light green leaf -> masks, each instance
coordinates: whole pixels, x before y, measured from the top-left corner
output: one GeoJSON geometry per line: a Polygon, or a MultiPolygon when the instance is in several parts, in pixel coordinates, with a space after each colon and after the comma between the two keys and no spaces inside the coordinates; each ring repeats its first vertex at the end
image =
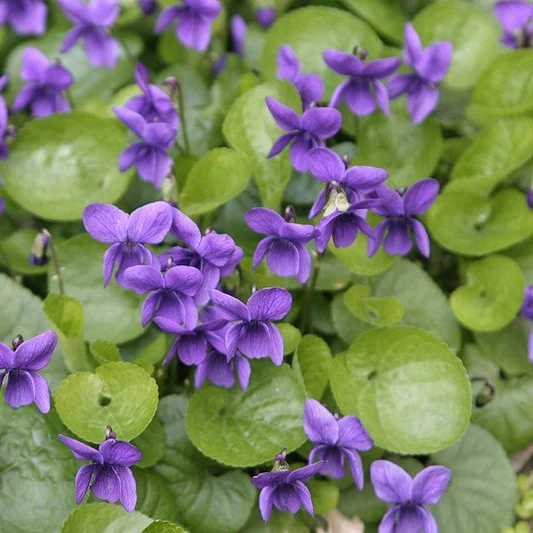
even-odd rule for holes
{"type": "Polygon", "coordinates": [[[165,450],[165,435],[163,426],[157,417],[154,417],[150,423],[144,431],[131,442],[142,452],[142,459],[135,465],[140,468],[145,468],[154,465],[163,457],[165,450]]]}
{"type": "Polygon", "coordinates": [[[218,148],[209,152],[197,162],[188,174],[186,184],[180,196],[180,207],[189,215],[199,215],[213,210],[239,195],[247,186],[251,171],[249,161],[244,154],[225,148],[218,148]]]}
{"type": "Polygon", "coordinates": [[[253,178],[259,190],[263,205],[277,210],[280,206],[284,191],[290,178],[292,170],[288,150],[275,157],[270,159],[266,157],[277,139],[284,133],[274,120],[265,103],[265,98],[269,96],[294,109],[298,110],[301,105],[299,96],[295,88],[286,81],[277,81],[262,84],[248,91],[235,101],[226,116],[223,126],[223,133],[229,143],[233,148],[247,157],[251,164],[253,178]]]}
{"type": "Polygon", "coordinates": [[[500,533],[501,529],[514,523],[514,508],[518,498],[515,476],[507,457],[500,444],[488,432],[472,424],[462,439],[452,447],[434,454],[432,458],[435,462],[451,469],[453,473],[451,483],[438,504],[430,509],[437,519],[440,533],[456,533],[461,530],[470,533],[500,533]]]}
{"type": "Polygon", "coordinates": [[[39,266],[32,265],[29,261],[30,254],[36,235],[39,233],[37,229],[26,228],[15,231],[5,238],[0,241],[0,263],[19,273],[26,275],[32,275],[46,274],[49,265],[39,266]]]}
{"type": "MultiPolygon", "coordinates": [[[[167,482],[151,468],[148,469],[138,468],[138,463],[133,469],[137,487],[137,502],[136,509],[151,518],[156,519],[175,521],[176,516],[175,507],[175,499],[167,482]]],[[[165,449],[165,436],[163,432],[162,444],[165,449]]]]}
{"type": "Polygon", "coordinates": [[[291,513],[279,511],[274,507],[269,521],[265,523],[260,514],[258,506],[255,506],[252,515],[250,519],[239,533],[309,533],[309,528],[302,521],[298,519],[298,515],[292,515],[291,513]]]}
{"type": "Polygon", "coordinates": [[[471,408],[471,389],[465,370],[460,361],[446,345],[430,333],[419,328],[394,326],[389,328],[378,328],[362,333],[346,351],[334,359],[331,377],[331,386],[336,402],[344,414],[358,415],[374,440],[376,446],[403,454],[421,454],[439,450],[457,442],[468,426],[471,408]]]}
{"type": "Polygon", "coordinates": [[[358,516],[367,525],[379,523],[387,510],[387,504],[376,497],[374,489],[371,483],[366,482],[362,491],[359,491],[353,484],[348,488],[341,491],[340,495],[338,508],[340,512],[347,516],[358,516]]]}
{"type": "Polygon", "coordinates": [[[99,443],[104,441],[106,426],[110,425],[120,440],[129,441],[141,433],[149,424],[157,408],[158,390],[155,381],[142,369],[134,364],[121,362],[112,362],[97,367],[94,373],[88,372],[80,372],[71,375],[62,382],[57,390],[55,400],[59,416],[65,425],[79,437],[90,442],[99,443]]]}
{"type": "Polygon", "coordinates": [[[95,359],[99,364],[103,364],[109,362],[116,362],[121,361],[120,351],[116,345],[108,341],[98,340],[91,343],[89,347],[91,353],[95,359]]]}
{"type": "Polygon", "coordinates": [[[443,148],[443,141],[439,124],[436,119],[431,117],[420,124],[413,124],[403,101],[394,101],[391,106],[391,112],[388,116],[381,113],[376,113],[360,119],[360,127],[358,139],[358,145],[361,156],[356,160],[358,164],[369,165],[384,168],[389,173],[388,184],[393,187],[406,187],[421,179],[432,175],[440,159],[443,148]]]}
{"type": "Polygon", "coordinates": [[[533,234],[533,214],[527,206],[524,195],[517,190],[507,189],[498,192],[489,199],[480,195],[465,191],[459,192],[446,192],[438,197],[435,203],[428,212],[427,219],[427,225],[434,239],[443,247],[458,254],[468,256],[483,256],[507,248],[524,240],[533,234]]]}
{"type": "Polygon", "coordinates": [[[503,253],[514,260],[518,263],[524,275],[527,285],[533,285],[533,238],[530,238],[517,245],[507,249],[503,253]]]}
{"type": "Polygon", "coordinates": [[[488,332],[498,330],[506,326],[517,314],[522,304],[524,288],[524,279],[518,264],[511,259],[500,255],[493,255],[469,264],[466,271],[466,284],[456,289],[452,294],[450,300],[452,309],[455,315],[462,324],[475,331],[488,332]]]}
{"type": "Polygon", "coordinates": [[[340,494],[339,488],[330,480],[319,480],[314,478],[309,481],[309,487],[311,494],[315,513],[321,515],[327,514],[335,509],[338,503],[340,494]]]}
{"type": "Polygon", "coordinates": [[[294,352],[297,348],[302,338],[302,335],[299,329],[292,325],[288,323],[278,323],[277,326],[281,334],[283,339],[284,349],[284,356],[294,352]]]}
{"type": "Polygon", "coordinates": [[[436,41],[451,41],[453,48],[453,56],[450,70],[443,82],[450,86],[457,89],[471,88],[499,51],[499,40],[501,32],[496,20],[491,14],[487,14],[465,1],[457,0],[443,0],[429,5],[417,14],[414,20],[414,25],[421,38],[423,45],[427,46],[436,41]]]}
{"type": "Polygon", "coordinates": [[[161,521],[159,520],[154,522],[145,529],[142,533],[188,533],[182,527],[167,521],[161,521]]]}
{"type": "Polygon", "coordinates": [[[344,302],[347,308],[358,318],[373,325],[380,326],[392,325],[400,320],[404,314],[404,308],[401,302],[397,298],[391,297],[372,297],[370,288],[364,285],[356,285],[349,288],[344,294],[344,302]]]}
{"type": "Polygon", "coordinates": [[[354,47],[358,45],[367,50],[371,59],[378,57],[381,51],[381,43],[378,37],[367,24],[346,11],[324,6],[308,6],[291,11],[279,17],[272,27],[268,30],[261,59],[261,69],[267,79],[275,79],[277,74],[277,54],[280,46],[286,44],[292,47],[300,60],[302,72],[306,73],[312,72],[321,76],[324,80],[326,89],[324,99],[328,99],[336,86],[342,81],[342,77],[333,72],[321,59],[324,51],[329,48],[352,53],[354,47]],[[334,31],[325,31],[325,28],[334,28],[334,31]]]}
{"type": "Polygon", "coordinates": [[[296,373],[284,363],[281,367],[275,367],[269,359],[261,361],[252,361],[252,372],[248,389],[245,393],[237,385],[230,389],[224,389],[207,384],[195,392],[191,399],[187,417],[187,433],[194,445],[206,455],[224,464],[235,466],[252,466],[271,460],[285,447],[289,452],[300,446],[305,440],[303,429],[303,405],[305,398],[305,393],[296,373]]]}
{"type": "Polygon", "coordinates": [[[351,344],[359,334],[368,329],[371,326],[356,318],[350,310],[345,306],[343,294],[337,294],[334,298],[331,304],[331,310],[332,320],[336,331],[342,341],[347,345],[351,344]]]}
{"type": "Polygon", "coordinates": [[[297,349],[293,363],[300,371],[302,375],[306,389],[310,397],[320,400],[325,390],[329,380],[332,362],[332,358],[330,348],[324,340],[316,335],[305,335],[302,339],[297,349]]]}
{"type": "MultiPolygon", "coordinates": [[[[103,255],[108,246],[93,240],[88,234],[82,234],[63,242],[56,248],[66,293],[75,298],[83,305],[85,337],[87,341],[104,340],[116,343],[121,343],[140,336],[143,331],[140,321],[140,309],[141,301],[138,295],[121,287],[113,281],[107,288],[103,288],[102,267],[103,255]]],[[[57,282],[53,273],[49,271],[49,292],[57,292],[57,282]]]]}

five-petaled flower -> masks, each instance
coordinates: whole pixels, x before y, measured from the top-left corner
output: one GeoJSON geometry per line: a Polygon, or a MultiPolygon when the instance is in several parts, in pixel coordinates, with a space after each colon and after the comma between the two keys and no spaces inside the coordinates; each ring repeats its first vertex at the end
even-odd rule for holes
{"type": "Polygon", "coordinates": [[[498,1],[494,6],[494,13],[500,22],[504,30],[504,34],[501,40],[502,43],[509,47],[516,48],[533,48],[533,6],[530,2],[517,0],[498,1]]]}
{"type": "Polygon", "coordinates": [[[342,116],[338,110],[330,107],[318,108],[318,107],[305,110],[301,117],[292,109],[282,104],[273,98],[266,96],[266,103],[276,123],[283,129],[289,131],[275,141],[267,157],[271,158],[279,154],[287,145],[291,144],[290,151],[290,158],[293,166],[297,171],[306,172],[309,168],[306,155],[310,149],[324,145],[324,140],[333,136],[339,131],[342,121],[342,116]]]}
{"type": "Polygon", "coordinates": [[[17,34],[22,35],[26,35],[31,34],[40,35],[44,33],[46,29],[47,6],[43,0],[0,0],[0,27],[8,23],[17,34]]]}
{"type": "Polygon", "coordinates": [[[43,117],[56,113],[70,111],[71,107],[69,102],[62,93],[70,87],[74,81],[72,74],[64,67],[56,63],[50,63],[41,51],[33,47],[26,47],[22,59],[21,77],[27,84],[17,95],[13,104],[13,111],[20,111],[30,105],[34,117],[43,117]]]}
{"type": "Polygon", "coordinates": [[[76,490],[76,503],[80,504],[88,490],[90,486],[92,492],[96,498],[113,503],[119,501],[129,513],[134,511],[137,499],[136,484],[131,468],[134,464],[141,460],[142,454],[135,446],[125,441],[117,440],[114,432],[108,427],[106,433],[106,440],[99,445],[97,450],[72,438],[59,434],[59,438],[72,452],[75,458],[84,461],[92,461],[92,463],[82,466],[77,473],[75,482],[76,490]]]}
{"type": "Polygon", "coordinates": [[[362,490],[364,482],[363,464],[357,451],[367,451],[372,448],[373,442],[360,420],[354,416],[346,416],[338,419],[316,400],[307,398],[304,409],[304,429],[307,436],[315,445],[309,456],[309,464],[313,463],[317,456],[325,461],[319,471],[323,475],[341,479],[345,474],[344,463],[346,458],[353,478],[357,487],[362,490]]]}
{"type": "Polygon", "coordinates": [[[7,383],[4,394],[6,402],[12,407],[16,408],[34,403],[42,413],[48,413],[50,409],[50,396],[47,382],[44,377],[40,375],[39,371],[46,367],[50,361],[58,341],[57,335],[53,331],[49,330],[25,341],[20,335],[13,340],[13,349],[0,342],[0,369],[5,369],[0,374],[0,388],[5,377],[7,376],[7,383]]]}
{"type": "Polygon", "coordinates": [[[412,478],[400,467],[393,463],[385,460],[379,460],[373,462],[370,468],[370,478],[376,494],[382,500],[395,505],[386,512],[379,526],[379,533],[393,533],[397,532],[416,533],[422,530],[426,533],[438,533],[438,528],[434,516],[423,506],[435,504],[440,500],[449,485],[452,474],[448,468],[441,466],[431,466],[424,469],[412,478]]]}

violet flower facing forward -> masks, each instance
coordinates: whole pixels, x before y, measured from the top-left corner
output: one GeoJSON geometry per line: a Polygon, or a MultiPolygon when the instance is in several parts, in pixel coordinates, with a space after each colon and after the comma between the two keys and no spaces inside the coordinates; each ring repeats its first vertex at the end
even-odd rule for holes
{"type": "Polygon", "coordinates": [[[309,277],[312,263],[311,255],[305,244],[312,240],[318,235],[318,231],[311,225],[297,224],[290,220],[286,221],[277,213],[270,209],[258,207],[247,211],[244,216],[247,225],[254,231],[267,237],[259,242],[254,254],[252,269],[256,269],[266,256],[268,265],[271,271],[281,277],[296,276],[300,283],[305,283],[309,277]]]}
{"type": "Polygon", "coordinates": [[[324,145],[324,140],[333,136],[339,131],[342,121],[342,117],[339,111],[333,108],[313,108],[305,110],[301,117],[292,109],[282,104],[273,98],[266,96],[266,103],[277,124],[283,129],[289,132],[277,139],[266,158],[274,157],[284,150],[287,145],[291,144],[290,151],[290,159],[294,168],[301,172],[306,172],[309,168],[306,156],[307,152],[313,148],[324,145]]]}
{"type": "Polygon", "coordinates": [[[168,153],[176,137],[176,129],[167,123],[159,122],[148,123],[140,114],[125,108],[113,107],[116,116],[125,124],[140,138],[141,142],[134,143],[122,152],[119,159],[119,168],[122,173],[135,165],[141,180],[153,183],[155,188],[160,189],[164,179],[172,167],[173,162],[168,153]]]}
{"type": "Polygon", "coordinates": [[[312,103],[321,101],[324,91],[324,83],[321,77],[316,74],[302,74],[301,69],[300,62],[294,50],[288,45],[282,45],[279,49],[277,56],[277,78],[281,80],[285,79],[291,82],[296,88],[300,94],[303,110],[307,109],[312,103]]]}
{"type": "Polygon", "coordinates": [[[373,447],[373,442],[360,420],[354,416],[346,416],[338,419],[316,400],[307,398],[304,409],[304,430],[309,439],[315,446],[309,456],[309,464],[313,463],[315,458],[319,457],[325,461],[319,471],[323,475],[341,479],[345,474],[344,463],[347,459],[353,479],[359,490],[363,490],[364,480],[363,466],[358,451],[367,451],[373,447]]]}
{"type": "Polygon", "coordinates": [[[402,94],[407,92],[407,105],[412,121],[416,124],[420,123],[435,110],[439,99],[439,92],[437,85],[445,76],[449,70],[452,58],[452,44],[447,41],[437,42],[432,44],[424,49],[421,44],[420,38],[411,24],[407,23],[405,27],[405,34],[404,55],[405,61],[415,72],[410,74],[398,74],[391,79],[388,86],[388,94],[391,99],[396,98],[402,94]]]}
{"type": "Polygon", "coordinates": [[[225,334],[226,353],[229,359],[234,355],[237,349],[244,355],[250,358],[259,358],[270,357],[274,364],[280,366],[283,361],[283,341],[280,331],[271,321],[276,320],[282,320],[289,312],[292,306],[292,297],[287,290],[275,287],[263,289],[254,292],[245,304],[234,297],[216,290],[211,291],[212,303],[225,319],[235,322],[227,330],[225,334]]]}
{"type": "Polygon", "coordinates": [[[374,228],[374,237],[368,243],[368,254],[371,258],[377,251],[382,241],[386,252],[391,255],[405,255],[410,252],[412,245],[411,230],[414,235],[415,242],[421,254],[429,258],[430,250],[429,238],[425,226],[413,216],[424,214],[434,202],[439,191],[439,182],[431,178],[427,178],[417,182],[410,187],[402,197],[397,191],[390,189],[382,189],[382,195],[383,203],[377,207],[371,209],[377,214],[387,218],[374,228]]]}
{"type": "Polygon", "coordinates": [[[217,18],[221,11],[221,6],[218,0],[182,0],[182,5],[178,5],[167,7],[160,15],[157,21],[155,29],[157,33],[161,32],[173,23],[177,18],[176,31],[177,39],[186,46],[202,52],[208,48],[211,38],[211,24],[217,18]]]}
{"type": "Polygon", "coordinates": [[[42,413],[48,413],[50,409],[50,397],[48,385],[44,377],[38,373],[49,364],[58,341],[55,331],[49,330],[25,341],[20,335],[13,340],[12,349],[0,342],[0,369],[4,369],[0,374],[0,388],[5,377],[7,376],[7,383],[4,393],[5,400],[11,407],[16,408],[34,403],[42,413]]]}
{"type": "Polygon", "coordinates": [[[436,504],[441,498],[450,483],[452,473],[448,468],[441,466],[431,466],[424,469],[412,478],[401,468],[394,463],[384,460],[379,460],[372,463],[370,469],[370,478],[376,494],[382,500],[395,505],[386,512],[379,526],[379,533],[418,533],[422,530],[426,533],[437,533],[438,529],[436,521],[432,514],[423,506],[436,504]]]}
{"type": "Polygon", "coordinates": [[[90,64],[94,67],[105,66],[110,69],[114,68],[119,56],[120,47],[117,41],[109,35],[109,31],[119,15],[119,0],[92,0],[87,4],[81,0],[58,0],[59,4],[67,17],[75,26],[67,34],[60,51],[63,53],[71,49],[79,40],[83,39],[86,53],[90,64]]]}
{"type": "Polygon", "coordinates": [[[119,263],[116,278],[120,284],[125,269],[132,266],[152,262],[152,254],[145,244],[160,244],[168,232],[172,222],[172,209],[168,203],[160,201],[148,204],[137,209],[129,215],[112,205],[100,203],[93,203],[86,207],[83,213],[83,222],[86,230],[95,240],[113,245],[104,253],[103,270],[104,286],[108,285],[112,275],[115,263],[119,263]]]}
{"type": "Polygon", "coordinates": [[[71,86],[74,81],[72,74],[64,67],[56,63],[50,63],[44,54],[35,47],[26,47],[22,59],[21,77],[27,84],[17,95],[13,104],[13,111],[20,111],[29,106],[35,117],[42,117],[61,112],[66,112],[72,110],[69,102],[62,93],[71,86]]]}
{"type": "Polygon", "coordinates": [[[504,34],[501,40],[502,43],[509,47],[516,48],[533,48],[533,4],[526,1],[514,0],[497,2],[494,6],[494,14],[498,19],[504,30],[504,34]]]}
{"type": "Polygon", "coordinates": [[[366,61],[366,51],[361,51],[361,57],[348,53],[330,49],[324,51],[324,60],[329,67],[338,74],[350,77],[340,84],[333,93],[329,105],[334,107],[344,100],[353,113],[360,116],[368,115],[374,112],[377,105],[385,115],[389,113],[389,98],[386,87],[378,80],[391,76],[401,65],[401,58],[390,58],[366,61]]]}
{"type": "Polygon", "coordinates": [[[0,27],[8,23],[16,33],[20,35],[40,35],[44,33],[46,29],[47,6],[43,0],[0,0],[0,27]]]}
{"type": "Polygon", "coordinates": [[[72,438],[59,434],[59,438],[72,452],[75,458],[84,461],[91,461],[91,464],[84,465],[78,471],[75,482],[76,490],[76,503],[80,505],[90,486],[92,492],[96,498],[113,503],[119,501],[128,512],[134,511],[137,499],[136,482],[131,469],[133,465],[141,460],[142,454],[135,446],[125,441],[117,440],[115,434],[109,427],[106,431],[106,440],[100,444],[97,450],[72,438]]]}
{"type": "MultiPolygon", "coordinates": [[[[523,317],[533,322],[533,285],[525,286],[524,293],[524,299],[519,313],[523,317]]],[[[528,343],[528,358],[530,362],[533,362],[533,326],[529,332],[528,343]]]]}

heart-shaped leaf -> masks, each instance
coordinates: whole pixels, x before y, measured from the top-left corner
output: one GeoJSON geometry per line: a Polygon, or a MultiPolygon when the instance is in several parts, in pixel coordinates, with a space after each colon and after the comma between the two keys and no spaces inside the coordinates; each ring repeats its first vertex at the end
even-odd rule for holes
{"type": "Polygon", "coordinates": [[[404,308],[401,302],[397,298],[391,297],[372,297],[370,288],[364,285],[356,285],[348,289],[344,294],[344,303],[353,314],[360,319],[373,325],[380,326],[392,325],[400,320],[404,314],[404,308]]]}

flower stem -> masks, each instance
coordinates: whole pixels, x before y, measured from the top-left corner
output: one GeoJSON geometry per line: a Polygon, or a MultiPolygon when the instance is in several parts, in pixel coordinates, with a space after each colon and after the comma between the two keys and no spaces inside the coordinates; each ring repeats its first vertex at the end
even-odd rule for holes
{"type": "Polygon", "coordinates": [[[57,280],[59,290],[60,294],[65,295],[65,291],[63,281],[62,274],[57,255],[54,241],[51,234],[47,229],[43,228],[43,232],[49,240],[48,244],[53,265],[57,280]]]}
{"type": "Polygon", "coordinates": [[[320,270],[320,263],[319,261],[320,255],[317,255],[313,267],[310,279],[307,282],[304,287],[303,305],[303,309],[301,317],[301,329],[302,333],[306,333],[310,328],[312,323],[313,301],[314,293],[320,270]]]}
{"type": "Polygon", "coordinates": [[[181,84],[178,81],[176,89],[177,97],[177,102],[176,102],[180,117],[181,124],[181,128],[183,133],[183,139],[185,150],[190,153],[190,144],[188,135],[187,130],[183,92],[181,84]]]}

